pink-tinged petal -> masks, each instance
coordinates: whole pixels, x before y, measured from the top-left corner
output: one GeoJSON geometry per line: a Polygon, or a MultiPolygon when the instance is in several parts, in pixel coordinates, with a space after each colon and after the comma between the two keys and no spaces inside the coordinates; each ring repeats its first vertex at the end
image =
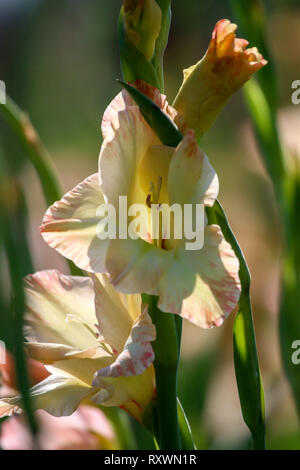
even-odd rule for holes
{"type": "Polygon", "coordinates": [[[150,127],[145,121],[137,107],[127,107],[126,109],[117,113],[114,118],[111,124],[114,130],[114,134],[111,140],[105,139],[102,146],[99,158],[99,171],[100,185],[103,193],[107,199],[107,202],[113,205],[117,210],[119,206],[119,196],[128,196],[128,204],[140,202],[145,204],[146,198],[144,192],[139,188],[138,181],[138,173],[139,165],[143,158],[148,148],[153,145],[158,145],[159,141],[150,127]]]}
{"type": "Polygon", "coordinates": [[[137,419],[141,421],[144,410],[154,398],[155,390],[155,377],[153,365],[154,355],[151,342],[155,340],[156,334],[155,328],[151,321],[146,308],[133,326],[130,335],[127,340],[123,350],[116,358],[112,365],[102,369],[97,372],[93,382],[93,386],[100,387],[100,391],[92,397],[92,401],[103,406],[120,406],[137,419]]]}
{"type": "Polygon", "coordinates": [[[101,410],[93,406],[81,405],[75,413],[77,414],[80,421],[81,422],[77,424],[84,424],[86,430],[98,435],[104,437],[109,440],[114,440],[115,436],[114,430],[109,420],[101,410]]]}
{"type": "Polygon", "coordinates": [[[139,293],[143,292],[148,294],[157,295],[158,291],[158,281],[172,261],[172,252],[160,249],[140,239],[134,240],[128,239],[126,240],[112,240],[107,255],[106,266],[110,276],[110,281],[115,288],[121,292],[128,294],[131,293],[139,293]]]}
{"type": "Polygon", "coordinates": [[[128,377],[142,374],[153,362],[154,358],[154,354],[151,343],[156,337],[156,330],[147,311],[146,307],[140,316],[133,326],[130,335],[125,343],[123,351],[119,354],[114,363],[105,368],[98,371],[95,375],[93,383],[94,386],[99,386],[99,377],[100,381],[104,377],[128,377]]]}
{"type": "MultiPolygon", "coordinates": [[[[96,313],[100,335],[102,339],[118,352],[122,350],[131,330],[134,320],[122,300],[123,295],[116,291],[110,283],[105,275],[92,275],[95,291],[95,305],[96,313]]],[[[140,315],[141,307],[141,298],[139,295],[140,301],[138,317],[140,315]]]]}
{"type": "Polygon", "coordinates": [[[204,246],[202,250],[196,251],[185,251],[185,261],[197,274],[196,283],[193,293],[188,297],[184,299],[181,315],[190,321],[203,328],[209,328],[215,326],[220,326],[225,318],[234,310],[238,303],[241,291],[241,287],[239,277],[239,263],[230,244],[226,242],[219,226],[215,225],[210,225],[205,228],[204,246]]]}
{"type": "Polygon", "coordinates": [[[110,141],[114,134],[114,129],[112,125],[116,118],[118,112],[125,110],[126,107],[131,106],[136,106],[133,100],[127,92],[124,90],[119,93],[116,96],[111,102],[106,109],[103,115],[101,126],[102,134],[104,139],[106,138],[110,141]]]}
{"type": "Polygon", "coordinates": [[[24,415],[22,416],[13,416],[9,419],[4,422],[1,427],[0,444],[1,450],[33,450],[35,447],[32,436],[25,419],[24,415]]]}
{"type": "Polygon", "coordinates": [[[102,387],[99,393],[96,393],[91,399],[94,403],[103,405],[104,406],[119,406],[128,412],[136,419],[140,421],[146,408],[155,398],[155,377],[153,364],[140,375],[124,377],[109,377],[99,378],[98,383],[102,387]]]}
{"type": "MultiPolygon", "coordinates": [[[[98,450],[111,443],[111,445],[115,444],[114,432],[108,420],[100,409],[91,406],[81,405],[71,416],[59,417],[54,417],[42,410],[36,411],[36,417],[39,427],[39,449],[46,450],[98,450]]],[[[0,445],[2,450],[32,450],[36,449],[36,445],[26,422],[25,415],[20,416],[15,416],[3,423],[1,430],[0,445]]]]}
{"type": "Polygon", "coordinates": [[[170,202],[172,204],[176,202],[181,204],[198,203],[203,203],[207,206],[212,206],[218,195],[219,188],[219,184],[217,175],[210,163],[206,155],[200,150],[193,130],[188,130],[183,139],[176,149],[171,159],[168,178],[168,186],[170,202]]]}
{"type": "Polygon", "coordinates": [[[71,260],[82,269],[93,272],[103,272],[104,266],[105,256],[109,240],[102,240],[97,237],[97,227],[101,219],[97,214],[97,208],[105,202],[99,185],[98,174],[94,174],[86,179],[63,197],[62,200],[55,203],[47,210],[40,229],[42,236],[47,243],[65,257],[71,260]]]}
{"type": "Polygon", "coordinates": [[[26,304],[25,329],[26,337],[30,342],[47,343],[56,343],[74,348],[76,351],[83,350],[99,346],[97,339],[97,330],[96,325],[97,321],[95,313],[93,283],[89,278],[64,275],[55,270],[38,272],[25,278],[26,304]]]}

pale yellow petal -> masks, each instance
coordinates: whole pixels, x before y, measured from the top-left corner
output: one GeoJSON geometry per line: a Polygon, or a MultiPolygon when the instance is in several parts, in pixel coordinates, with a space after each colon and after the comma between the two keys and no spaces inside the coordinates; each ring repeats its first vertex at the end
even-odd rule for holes
{"type": "Polygon", "coordinates": [[[73,347],[67,345],[51,343],[26,342],[24,346],[30,358],[34,359],[44,364],[51,364],[57,361],[74,358],[90,358],[96,355],[98,347],[94,347],[83,350],[79,350],[73,347]]]}
{"type": "Polygon", "coordinates": [[[159,296],[158,307],[164,312],[176,314],[180,314],[181,312],[184,299],[190,296],[194,290],[196,279],[196,275],[195,271],[191,269],[192,268],[184,263],[184,250],[178,249],[174,255],[172,262],[158,282],[159,296]]]}
{"type": "Polygon", "coordinates": [[[54,416],[67,416],[72,414],[77,408],[83,399],[91,395],[94,391],[91,387],[78,380],[73,377],[65,375],[54,375],[52,374],[46,379],[35,386],[30,391],[33,402],[36,409],[42,409],[54,416]]]}
{"type": "Polygon", "coordinates": [[[93,282],[88,278],[84,277],[67,276],[62,274],[55,270],[38,272],[25,278],[26,304],[25,331],[27,338],[30,342],[51,343],[56,343],[69,346],[74,348],[78,351],[98,346],[96,325],[97,321],[95,314],[93,282]]]}
{"type": "Polygon", "coordinates": [[[110,352],[107,347],[103,348],[99,347],[95,355],[95,356],[87,358],[79,358],[81,357],[74,358],[70,357],[56,362],[52,365],[47,365],[46,367],[51,373],[53,370],[53,368],[61,373],[66,373],[75,378],[79,380],[87,385],[91,386],[93,381],[94,375],[98,370],[104,368],[108,366],[114,362],[114,355],[112,351],[110,352]]]}
{"type": "Polygon", "coordinates": [[[140,293],[142,292],[150,294],[157,295],[158,291],[158,281],[169,265],[172,261],[172,253],[158,248],[140,239],[136,240],[128,239],[126,240],[112,240],[110,247],[107,254],[106,266],[110,276],[110,280],[114,287],[124,293],[140,293]]]}
{"type": "Polygon", "coordinates": [[[95,291],[95,306],[99,329],[100,334],[104,341],[109,344],[112,348],[118,352],[122,350],[131,330],[133,322],[133,319],[123,303],[121,299],[121,294],[115,290],[104,275],[92,275],[95,291]]]}
{"type": "Polygon", "coordinates": [[[150,146],[159,144],[159,140],[144,119],[137,107],[128,107],[124,110],[119,112],[115,115],[111,124],[114,130],[114,134],[111,140],[105,139],[102,146],[99,158],[99,168],[100,186],[108,202],[112,204],[116,209],[119,207],[119,196],[128,196],[128,206],[132,203],[145,203],[146,199],[145,195],[139,185],[139,177],[138,172],[139,166],[147,150],[150,146]]]}

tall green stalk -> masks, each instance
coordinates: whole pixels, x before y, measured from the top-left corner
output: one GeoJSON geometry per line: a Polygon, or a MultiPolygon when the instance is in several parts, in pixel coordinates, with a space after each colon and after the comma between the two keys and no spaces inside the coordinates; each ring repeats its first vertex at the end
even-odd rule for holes
{"type": "Polygon", "coordinates": [[[143,302],[148,304],[148,311],[156,328],[157,339],[153,344],[155,356],[154,366],[156,377],[157,398],[158,428],[159,445],[161,449],[168,450],[175,450],[181,449],[181,443],[178,419],[177,398],[177,384],[178,352],[178,339],[176,326],[174,316],[160,311],[157,306],[158,297],[143,294],[143,302]]]}
{"type": "Polygon", "coordinates": [[[16,182],[11,178],[1,152],[0,162],[1,172],[0,187],[1,185],[0,200],[0,236],[8,264],[12,292],[12,296],[10,308],[6,305],[6,312],[1,312],[1,316],[5,317],[10,331],[3,335],[2,331],[0,337],[7,337],[8,341],[7,346],[14,355],[17,381],[22,398],[23,407],[31,430],[35,436],[37,432],[37,424],[33,412],[33,407],[31,402],[29,390],[30,384],[23,344],[23,320],[25,309],[25,297],[23,283],[23,277],[33,270],[30,254],[26,238],[26,226],[25,215],[26,211],[24,197],[16,182]]]}
{"type": "Polygon", "coordinates": [[[245,259],[241,249],[230,227],[223,209],[220,203],[217,200],[213,207],[207,209],[208,217],[208,223],[217,224],[221,227],[226,240],[230,243],[240,263],[240,269],[239,273],[242,290],[238,306],[238,311],[235,318],[233,332],[233,342],[235,370],[240,401],[244,420],[251,432],[254,449],[261,450],[265,448],[265,411],[264,394],[261,377],[258,359],[250,295],[250,273],[245,259]]]}
{"type": "Polygon", "coordinates": [[[51,205],[55,201],[59,200],[61,196],[61,190],[55,170],[50,158],[40,139],[27,114],[20,110],[10,97],[7,97],[6,104],[0,104],[0,113],[15,132],[21,143],[25,148],[32,164],[36,170],[46,199],[47,205],[51,205]]]}
{"type": "Polygon", "coordinates": [[[232,9],[243,30],[251,42],[259,40],[259,47],[264,53],[269,65],[257,73],[258,80],[248,82],[244,88],[244,95],[248,111],[251,118],[257,140],[265,166],[272,181],[280,212],[283,228],[282,280],[280,314],[279,324],[282,359],[287,376],[289,380],[300,419],[300,381],[299,366],[292,363],[292,342],[300,338],[299,306],[300,302],[300,279],[299,268],[300,264],[299,233],[299,196],[300,190],[299,165],[296,160],[290,165],[286,165],[286,159],[291,157],[283,150],[279,135],[276,112],[277,104],[276,76],[273,62],[265,38],[266,24],[262,2],[258,0],[231,0],[232,9]]]}
{"type": "MultiPolygon", "coordinates": [[[[42,143],[40,138],[37,132],[33,126],[27,114],[22,111],[8,95],[6,99],[6,104],[0,104],[0,114],[14,131],[36,171],[42,188],[46,203],[49,206],[61,198],[62,192],[55,168],[47,151],[42,143]]],[[[73,275],[80,275],[81,271],[70,261],[68,261],[69,269],[73,275]]]]}

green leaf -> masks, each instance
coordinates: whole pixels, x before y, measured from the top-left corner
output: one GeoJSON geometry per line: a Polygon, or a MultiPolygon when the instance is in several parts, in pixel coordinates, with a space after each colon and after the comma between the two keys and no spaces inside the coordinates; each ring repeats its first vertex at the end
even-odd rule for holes
{"type": "Polygon", "coordinates": [[[292,170],[292,165],[287,165],[287,161],[291,156],[287,155],[288,151],[282,147],[276,114],[278,98],[276,69],[266,41],[266,17],[263,4],[260,0],[231,0],[232,10],[251,44],[256,46],[268,61],[268,65],[260,70],[256,76],[258,80],[251,80],[244,85],[243,90],[246,103],[252,122],[262,158],[272,181],[277,199],[282,222],[284,239],[282,261],[282,283],[280,309],[280,337],[282,358],[285,370],[292,389],[299,417],[300,419],[300,380],[299,367],[292,363],[291,358],[292,351],[291,346],[294,340],[300,336],[300,323],[295,306],[300,304],[300,280],[299,267],[300,263],[299,236],[299,205],[300,201],[299,188],[299,167],[292,170]]]}
{"type": "Polygon", "coordinates": [[[180,402],[179,398],[177,398],[178,414],[178,416],[180,435],[182,447],[182,450],[196,450],[196,447],[193,440],[191,429],[183,408],[180,402]]]}
{"type": "Polygon", "coordinates": [[[29,392],[30,386],[25,355],[23,345],[23,320],[25,309],[25,297],[23,283],[23,278],[32,268],[29,250],[24,234],[25,230],[24,210],[25,208],[21,193],[16,184],[10,184],[11,179],[8,172],[4,174],[5,168],[5,162],[3,162],[1,152],[1,179],[6,178],[7,190],[11,189],[9,195],[15,203],[8,204],[8,198],[0,194],[0,232],[8,264],[12,294],[12,299],[10,310],[9,326],[10,330],[9,334],[11,342],[10,346],[14,355],[18,388],[22,397],[22,404],[31,430],[34,435],[37,433],[37,424],[35,420],[34,414],[29,392]]]}
{"type": "Polygon", "coordinates": [[[239,308],[234,323],[233,336],[235,369],[238,388],[241,406],[244,419],[251,432],[255,449],[264,449],[265,445],[265,419],[264,396],[258,360],[250,296],[250,275],[248,267],[240,247],[230,227],[223,209],[220,203],[217,200],[212,208],[207,208],[208,224],[218,224],[221,228],[225,238],[231,245],[240,263],[240,269],[239,274],[241,283],[242,291],[239,303],[239,308]]]}
{"type": "Polygon", "coordinates": [[[154,102],[141,92],[131,85],[124,82],[120,80],[118,80],[121,84],[131,96],[140,108],[143,115],[145,119],[157,135],[163,144],[166,145],[175,147],[179,144],[183,137],[181,133],[176,128],[173,123],[168,117],[154,102]]]}
{"type": "MultiPolygon", "coordinates": [[[[59,181],[56,174],[56,171],[47,151],[43,145],[39,136],[32,124],[27,114],[24,113],[14,102],[8,95],[6,98],[6,104],[0,104],[0,113],[14,131],[37,173],[43,192],[47,206],[50,205],[61,198],[62,193],[59,181]]],[[[68,259],[68,263],[71,273],[74,275],[80,275],[81,271],[70,261],[68,259]]]]}
{"type": "Polygon", "coordinates": [[[60,199],[61,191],[59,183],[54,168],[47,152],[42,144],[38,135],[28,117],[25,113],[21,111],[11,98],[7,97],[6,104],[0,104],[0,113],[15,132],[21,143],[26,150],[28,155],[38,174],[47,204],[50,205],[54,202],[60,199]]]}

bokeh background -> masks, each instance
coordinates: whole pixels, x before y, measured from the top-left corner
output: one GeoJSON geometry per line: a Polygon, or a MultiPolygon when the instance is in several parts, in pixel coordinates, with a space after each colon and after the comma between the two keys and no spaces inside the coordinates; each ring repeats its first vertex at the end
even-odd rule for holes
{"type": "MultiPolygon", "coordinates": [[[[30,116],[57,168],[63,188],[67,191],[87,176],[97,171],[97,160],[101,143],[100,123],[102,114],[112,98],[120,89],[115,79],[121,77],[116,26],[121,0],[0,0],[0,79],[5,81],[8,93],[30,116]]],[[[281,245],[281,229],[271,184],[262,165],[241,95],[237,93],[231,100],[203,140],[202,145],[220,176],[220,199],[224,206],[231,224],[244,252],[252,274],[252,297],[258,349],[265,391],[267,423],[267,447],[273,449],[300,449],[300,439],[295,409],[281,363],[278,334],[279,269],[281,245]]],[[[234,373],[232,345],[232,315],[221,328],[207,331],[185,324],[184,328],[179,387],[179,394],[191,424],[197,445],[201,448],[247,448],[250,444],[248,431],[242,419],[234,373]]],[[[276,63],[279,95],[279,121],[283,142],[291,149],[300,152],[300,107],[291,104],[291,82],[300,78],[300,6],[298,0],[272,0],[264,2],[267,18],[269,47],[276,63]]],[[[212,0],[208,2],[174,0],[171,33],[165,57],[166,92],[171,103],[182,81],[182,70],[196,62],[206,50],[214,24],[221,18],[233,18],[227,1],[212,0]]],[[[35,270],[55,268],[68,273],[66,262],[44,243],[37,229],[46,209],[39,184],[35,174],[10,130],[1,122],[1,145],[24,190],[29,210],[28,238],[33,258],[35,270]]],[[[140,448],[152,448],[151,438],[134,424],[140,448]]],[[[1,282],[6,283],[6,266],[2,259],[1,282]]],[[[299,314],[299,306],[295,306],[295,314],[299,314]]]]}

